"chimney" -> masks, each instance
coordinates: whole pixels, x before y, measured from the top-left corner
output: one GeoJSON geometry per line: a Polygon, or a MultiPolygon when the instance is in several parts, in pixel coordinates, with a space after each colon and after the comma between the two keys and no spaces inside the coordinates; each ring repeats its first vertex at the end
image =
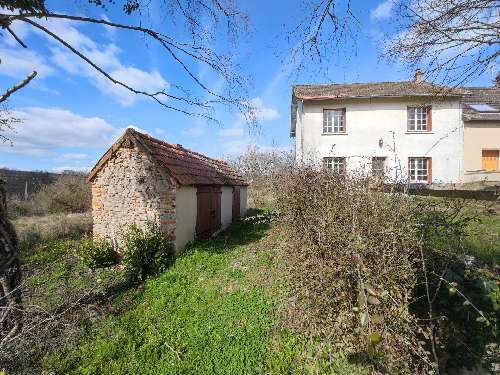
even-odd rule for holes
{"type": "Polygon", "coordinates": [[[498,72],[495,79],[494,83],[494,87],[500,88],[500,72],[498,72]]]}
{"type": "Polygon", "coordinates": [[[421,69],[417,68],[415,71],[414,82],[417,83],[422,83],[423,81],[423,71],[422,73],[421,69]]]}

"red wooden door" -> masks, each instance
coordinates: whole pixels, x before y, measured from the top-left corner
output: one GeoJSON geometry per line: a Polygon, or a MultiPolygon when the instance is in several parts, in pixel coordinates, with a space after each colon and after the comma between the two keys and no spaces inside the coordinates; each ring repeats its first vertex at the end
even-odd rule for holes
{"type": "Polygon", "coordinates": [[[197,212],[196,233],[198,238],[203,239],[209,238],[214,233],[221,227],[221,192],[220,188],[207,186],[200,186],[197,190],[197,212]]]}
{"type": "Polygon", "coordinates": [[[234,188],[233,186],[233,191],[232,210],[232,220],[234,221],[240,218],[240,188],[239,186],[235,186],[234,188]]]}

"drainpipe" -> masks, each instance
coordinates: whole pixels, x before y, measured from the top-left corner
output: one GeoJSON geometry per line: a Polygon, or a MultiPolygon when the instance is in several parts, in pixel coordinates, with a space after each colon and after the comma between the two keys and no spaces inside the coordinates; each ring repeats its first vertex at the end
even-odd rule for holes
{"type": "Polygon", "coordinates": [[[301,159],[297,161],[302,164],[304,155],[303,142],[304,134],[302,121],[303,107],[303,100],[297,100],[297,109],[296,128],[299,127],[300,131],[299,154],[300,158],[301,159]]]}

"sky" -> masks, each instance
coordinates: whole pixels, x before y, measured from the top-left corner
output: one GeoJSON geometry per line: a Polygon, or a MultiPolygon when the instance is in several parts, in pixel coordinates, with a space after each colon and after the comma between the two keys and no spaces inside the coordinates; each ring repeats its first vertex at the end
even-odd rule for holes
{"type": "MultiPolygon", "coordinates": [[[[130,126],[155,137],[218,158],[231,158],[242,153],[250,146],[285,150],[293,148],[293,139],[289,138],[291,85],[309,83],[329,83],[409,80],[414,75],[401,64],[380,59],[380,46],[388,31],[386,26],[394,15],[392,0],[366,0],[353,2],[359,21],[358,45],[350,51],[348,60],[333,51],[331,59],[326,61],[328,74],[317,75],[313,66],[297,72],[287,55],[290,45],[285,31],[294,26],[304,14],[298,0],[240,1],[250,20],[248,35],[235,47],[242,70],[250,77],[247,90],[252,103],[257,109],[258,127],[249,127],[239,112],[227,107],[218,107],[214,115],[221,124],[187,116],[164,108],[148,98],[132,94],[108,81],[97,72],[56,43],[26,24],[13,23],[12,28],[29,47],[25,50],[6,32],[0,33],[0,87],[2,91],[18,82],[35,69],[39,75],[26,87],[14,94],[7,104],[11,116],[20,120],[14,131],[5,133],[12,142],[0,142],[0,167],[23,170],[63,171],[67,170],[88,171],[117,138],[130,126]]],[[[112,75],[136,88],[150,92],[166,89],[169,93],[179,84],[190,90],[196,90],[194,83],[175,65],[161,49],[139,35],[130,32],[60,20],[49,23],[52,30],[83,51],[112,75]]],[[[96,7],[82,6],[68,8],[69,1],[46,1],[50,11],[110,18],[115,21],[133,23],[133,19],[113,10],[108,13],[96,7]]],[[[220,81],[203,66],[191,66],[211,90],[220,90],[220,81]]],[[[155,13],[151,22],[163,31],[178,32],[182,27],[161,22],[155,13]]],[[[484,76],[469,84],[490,85],[493,77],[484,76]]]]}

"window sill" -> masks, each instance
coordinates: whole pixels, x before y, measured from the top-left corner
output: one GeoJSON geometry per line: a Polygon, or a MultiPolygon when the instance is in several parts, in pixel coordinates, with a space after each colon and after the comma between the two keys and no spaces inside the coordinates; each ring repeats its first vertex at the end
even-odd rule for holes
{"type": "Polygon", "coordinates": [[[347,135],[349,134],[345,132],[343,133],[323,133],[320,135],[327,136],[342,135],[347,135]]]}
{"type": "Polygon", "coordinates": [[[434,132],[430,131],[406,131],[405,134],[434,134],[434,132]]]}
{"type": "Polygon", "coordinates": [[[500,173],[500,170],[467,170],[463,173],[468,174],[495,174],[500,173]]]}

